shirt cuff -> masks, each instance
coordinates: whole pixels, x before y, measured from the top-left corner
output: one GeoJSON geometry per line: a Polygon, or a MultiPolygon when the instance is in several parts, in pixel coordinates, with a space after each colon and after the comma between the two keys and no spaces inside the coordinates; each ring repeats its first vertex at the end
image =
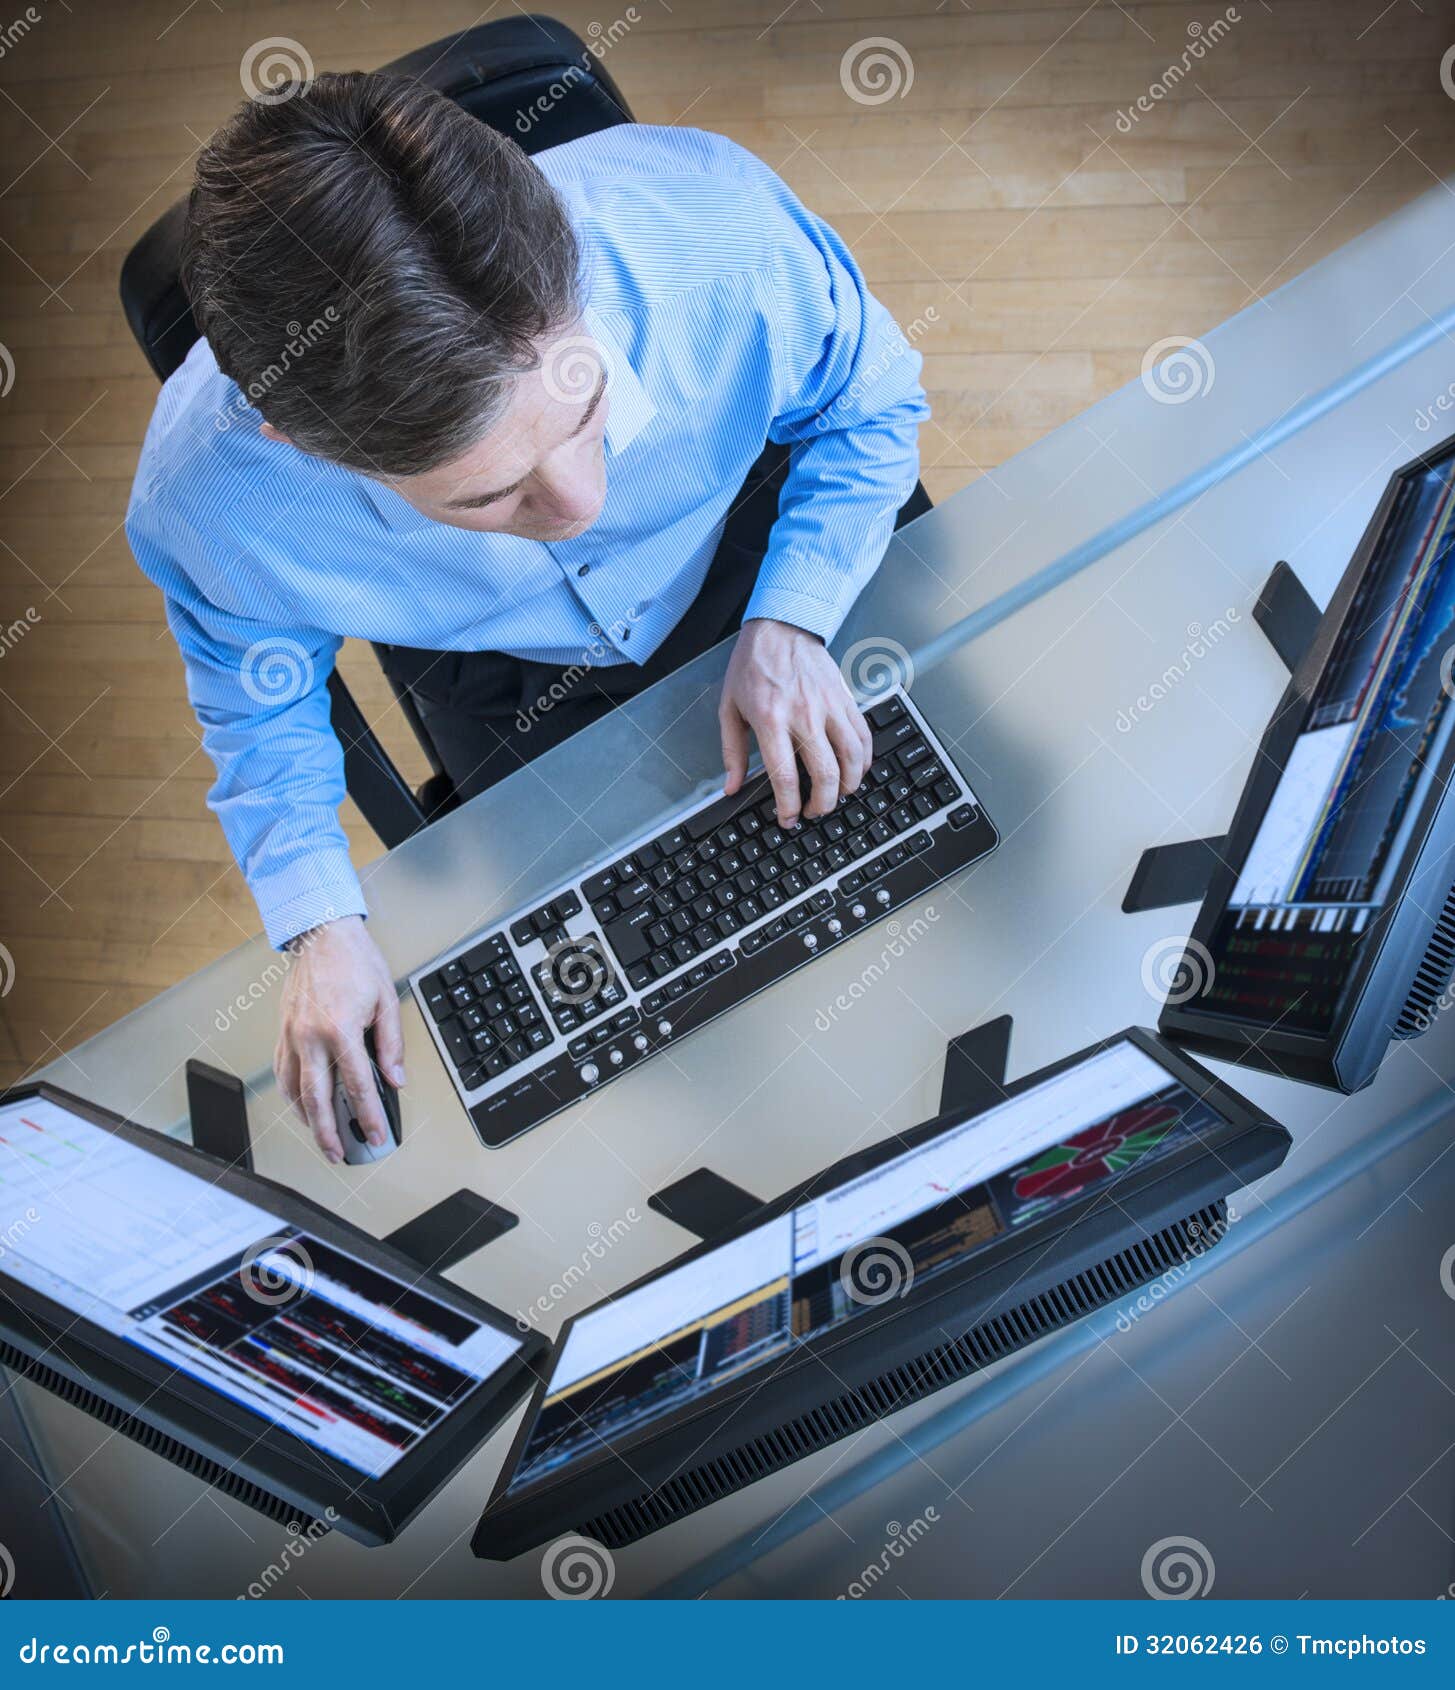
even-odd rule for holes
{"type": "Polygon", "coordinates": [[[346,852],[327,852],[305,856],[279,871],[249,881],[261,914],[269,942],[280,951],[299,935],[326,922],[352,915],[368,915],[361,885],[346,852]]]}
{"type": "MultiPolygon", "coordinates": [[[[831,602],[789,589],[763,583],[761,579],[751,595],[742,620],[763,619],[779,621],[820,637],[828,644],[846,616],[850,604],[835,600],[831,602]]],[[[847,591],[845,595],[852,603],[852,595],[847,591]]]]}

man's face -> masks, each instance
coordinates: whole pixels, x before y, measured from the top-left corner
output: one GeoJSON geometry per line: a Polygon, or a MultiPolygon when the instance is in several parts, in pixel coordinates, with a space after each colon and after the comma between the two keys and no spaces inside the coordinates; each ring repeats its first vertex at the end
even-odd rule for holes
{"type": "Polygon", "coordinates": [[[379,478],[427,519],[469,531],[499,533],[544,542],[563,542],[583,533],[599,516],[607,492],[603,443],[609,407],[603,355],[579,330],[541,346],[541,367],[516,379],[509,406],[484,438],[446,465],[417,476],[379,478]]]}

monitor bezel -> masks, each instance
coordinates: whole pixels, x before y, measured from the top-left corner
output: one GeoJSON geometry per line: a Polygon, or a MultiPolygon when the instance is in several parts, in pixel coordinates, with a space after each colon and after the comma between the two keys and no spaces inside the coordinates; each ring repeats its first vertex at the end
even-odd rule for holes
{"type": "MultiPolygon", "coordinates": [[[[1369,1084],[1377,1073],[1455,877],[1455,803],[1449,790],[1455,770],[1455,738],[1453,734],[1437,763],[1385,905],[1372,920],[1347,980],[1342,1007],[1327,1035],[1291,1032],[1195,1008],[1196,1000],[1162,1007],[1158,1028],[1201,1054],[1350,1094],[1369,1084]],[[1411,894],[1432,885],[1438,893],[1411,894]]],[[[1261,740],[1187,942],[1211,954],[1211,939],[1307,717],[1315,691],[1395,503],[1401,483],[1411,475],[1455,459],[1454,434],[1393,472],[1303,657],[1298,661],[1261,740]]],[[[1202,972],[1195,952],[1185,965],[1202,972]]]]}
{"type": "Polygon", "coordinates": [[[511,1493],[509,1488],[571,1329],[591,1308],[565,1320],[520,1423],[476,1532],[474,1553],[495,1558],[519,1553],[662,1484],[696,1458],[710,1459],[714,1448],[739,1446],[977,1323],[1014,1286],[1019,1301],[1123,1248],[1115,1239],[1151,1234],[1278,1165],[1290,1143],[1285,1129],[1154,1031],[1132,1026],[1084,1047],[963,1108],[950,1110],[835,1164],[759,1208],[741,1222],[622,1287],[619,1297],[775,1219],[804,1201],[969,1121],[1123,1041],[1135,1045],[1215,1109],[1224,1123],[1211,1141],[1192,1141],[1115,1181],[1115,1204],[1103,1188],[1013,1234],[1002,1234],[961,1265],[937,1274],[903,1298],[796,1346],[789,1356],[643,1428],[618,1446],[586,1456],[511,1493]],[[1214,1155],[1221,1164],[1213,1193],[1206,1174],[1214,1155]]]}
{"type": "Polygon", "coordinates": [[[452,1310],[512,1337],[521,1347],[426,1439],[379,1479],[370,1477],[216,1392],[33,1289],[0,1274],[0,1332],[10,1343],[143,1423],[205,1455],[262,1490],[372,1546],[391,1541],[493,1433],[534,1383],[549,1345],[542,1333],[525,1331],[505,1312],[427,1270],[417,1261],[267,1177],[232,1168],[225,1162],[44,1080],[0,1091],[0,1104],[45,1099],[263,1209],[392,1276],[420,1286],[452,1310]]]}

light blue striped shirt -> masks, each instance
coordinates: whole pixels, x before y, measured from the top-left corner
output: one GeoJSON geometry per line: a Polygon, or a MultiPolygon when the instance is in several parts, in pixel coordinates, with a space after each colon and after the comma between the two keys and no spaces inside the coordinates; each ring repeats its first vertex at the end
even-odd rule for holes
{"type": "MultiPolygon", "coordinates": [[[[330,727],[326,679],[345,636],[431,650],[495,650],[557,664],[645,662],[679,620],[701,587],[733,496],[767,440],[795,448],[779,512],[748,610],[831,638],[883,555],[897,510],[916,484],[918,427],[929,412],[918,380],[921,359],[867,288],[844,243],[761,162],[728,140],[699,131],[625,124],[540,154],[536,161],[564,198],[584,254],[587,330],[600,346],[608,377],[605,507],[591,529],[562,545],[466,531],[429,521],[383,484],[261,437],[258,416],[200,341],[163,389],[143,447],[125,526],[139,565],[162,590],[216,781],[209,796],[275,945],[329,918],[366,910],[336,811],[345,793],[341,749],[330,727]]],[[[283,365],[325,324],[288,324],[283,365]]]]}

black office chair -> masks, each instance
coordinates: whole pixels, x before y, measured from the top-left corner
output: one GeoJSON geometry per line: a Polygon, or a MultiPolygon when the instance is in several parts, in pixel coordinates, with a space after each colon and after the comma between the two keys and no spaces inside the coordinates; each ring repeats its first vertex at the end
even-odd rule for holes
{"type": "MultiPolygon", "coordinates": [[[[473,116],[517,140],[528,154],[634,119],[613,79],[572,30],[548,17],[523,15],[484,24],[419,49],[380,69],[415,78],[449,96],[473,116]],[[534,119],[524,136],[517,130],[516,119],[527,110],[534,119]]],[[[370,727],[336,668],[329,680],[332,725],[343,747],[347,790],[384,844],[390,849],[459,803],[413,698],[396,690],[396,696],[434,772],[416,793],[411,790],[370,727]]],[[[130,327],[158,379],[165,381],[183,362],[200,334],[180,281],[180,253],[186,213],[185,200],[173,206],[147,230],[124,260],[120,280],[121,299],[130,327]]]]}

